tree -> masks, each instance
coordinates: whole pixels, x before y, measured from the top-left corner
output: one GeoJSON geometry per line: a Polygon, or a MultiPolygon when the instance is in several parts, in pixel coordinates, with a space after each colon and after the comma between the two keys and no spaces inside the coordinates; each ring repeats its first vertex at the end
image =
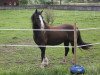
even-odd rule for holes
{"type": "Polygon", "coordinates": [[[28,4],[28,0],[19,0],[20,5],[27,5],[28,4]]]}
{"type": "Polygon", "coordinates": [[[33,4],[33,1],[32,0],[28,0],[28,4],[33,4]]]}
{"type": "Polygon", "coordinates": [[[54,0],[38,0],[40,4],[48,4],[48,5],[52,4],[52,1],[54,0]]]}
{"type": "Polygon", "coordinates": [[[62,0],[60,0],[60,6],[62,4],[62,0]]]}
{"type": "Polygon", "coordinates": [[[51,0],[53,6],[54,3],[54,0],[51,0]]]}
{"type": "Polygon", "coordinates": [[[52,9],[48,9],[46,10],[45,11],[45,19],[48,24],[52,25],[52,24],[54,21],[54,13],[52,9]]]}

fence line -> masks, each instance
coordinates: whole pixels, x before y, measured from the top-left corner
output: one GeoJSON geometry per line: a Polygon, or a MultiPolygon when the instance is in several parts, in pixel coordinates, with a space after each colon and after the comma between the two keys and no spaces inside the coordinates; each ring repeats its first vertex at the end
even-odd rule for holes
{"type": "MultiPolygon", "coordinates": [[[[4,45],[0,45],[0,47],[8,47],[6,46],[11,47],[54,47],[52,48],[61,47],[66,47],[71,48],[75,46],[48,46],[38,45],[40,46],[36,45],[14,45],[2,44],[4,45]]],[[[81,47],[91,45],[99,45],[100,43],[100,42],[96,43],[84,45],[80,45],[76,47],[81,47]]]]}
{"type": "MultiPolygon", "coordinates": [[[[40,46],[36,45],[0,45],[0,46],[7,47],[7,46],[10,47],[54,47],[52,48],[61,47],[65,47],[63,46],[48,46],[38,45],[40,46]]],[[[65,46],[71,48],[73,46],[65,46]]]]}
{"type": "MultiPolygon", "coordinates": [[[[74,29],[59,29],[61,30],[57,29],[0,29],[0,30],[5,31],[10,31],[14,30],[19,31],[17,30],[26,31],[33,31],[31,30],[36,31],[45,31],[43,30],[48,31],[74,31],[74,29]]],[[[58,47],[69,47],[69,48],[74,46],[48,46],[38,45],[40,46],[34,45],[12,45],[2,44],[4,45],[0,45],[0,46],[4,46],[7,47],[5,46],[13,47],[17,47],[15,46],[20,47],[24,47],[22,46],[26,47],[30,47],[28,46],[33,47],[55,47],[53,48],[58,47]]],[[[86,28],[84,29],[77,29],[80,30],[99,30],[100,28],[86,28]]],[[[96,45],[100,44],[100,43],[92,43],[94,44],[82,45],[76,47],[79,47],[91,45],[96,45]]]]}
{"type": "Polygon", "coordinates": [[[19,31],[75,31],[72,29],[0,29],[0,30],[5,31],[13,31],[13,30],[17,31],[21,30],[19,31]]]}
{"type": "Polygon", "coordinates": [[[73,4],[75,5],[71,4],[73,5],[68,4],[66,5],[39,5],[25,6],[12,6],[14,7],[10,6],[0,6],[0,9],[4,9],[8,10],[6,9],[12,10],[13,8],[13,10],[26,9],[35,9],[33,8],[37,9],[35,8],[40,9],[50,9],[63,10],[76,10],[87,11],[85,10],[90,11],[100,11],[100,5],[99,4],[97,5],[98,4],[94,5],[77,5],[73,4]]]}
{"type": "MultiPolygon", "coordinates": [[[[12,30],[16,31],[20,31],[18,30],[23,31],[33,31],[31,30],[36,31],[74,31],[74,29],[0,29],[0,31],[14,31],[12,30]]],[[[88,30],[100,30],[100,28],[86,28],[84,29],[76,29],[79,30],[83,31],[88,30]]]]}

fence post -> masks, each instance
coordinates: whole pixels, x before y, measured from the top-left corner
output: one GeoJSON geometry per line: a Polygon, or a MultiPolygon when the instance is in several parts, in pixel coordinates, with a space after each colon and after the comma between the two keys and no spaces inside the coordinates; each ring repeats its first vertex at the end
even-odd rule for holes
{"type": "Polygon", "coordinates": [[[76,65],[77,60],[76,55],[77,42],[77,33],[76,22],[74,25],[74,64],[76,65]]]}

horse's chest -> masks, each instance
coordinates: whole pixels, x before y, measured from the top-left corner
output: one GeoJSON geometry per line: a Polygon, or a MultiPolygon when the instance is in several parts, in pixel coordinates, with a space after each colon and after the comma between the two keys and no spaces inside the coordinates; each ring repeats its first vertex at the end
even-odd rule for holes
{"type": "Polygon", "coordinates": [[[46,44],[47,40],[46,35],[42,36],[44,35],[37,35],[39,36],[34,36],[34,40],[36,44],[41,45],[42,44],[46,44]]]}

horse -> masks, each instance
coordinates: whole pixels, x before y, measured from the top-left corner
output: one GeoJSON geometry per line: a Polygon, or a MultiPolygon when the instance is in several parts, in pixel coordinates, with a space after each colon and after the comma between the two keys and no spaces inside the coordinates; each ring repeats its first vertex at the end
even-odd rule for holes
{"type": "MultiPolygon", "coordinates": [[[[65,51],[63,62],[66,63],[66,58],[69,51],[69,48],[65,46],[69,46],[70,43],[71,45],[72,46],[74,46],[74,31],[60,31],[60,30],[64,29],[63,30],[67,29],[66,30],[70,29],[68,30],[72,30],[74,29],[74,25],[68,24],[63,24],[59,26],[53,26],[47,25],[49,24],[45,22],[43,18],[42,13],[44,11],[40,11],[36,9],[34,13],[32,14],[31,19],[32,23],[32,27],[33,29],[37,29],[37,31],[33,30],[33,38],[36,44],[37,44],[41,51],[41,67],[44,67],[48,65],[48,59],[45,55],[46,45],[52,45],[50,46],[58,45],[62,43],[64,43],[65,51]],[[58,29],[59,31],[48,31],[45,29],[54,30],[58,29]],[[39,28],[40,30],[40,31],[38,30],[39,28]]],[[[77,37],[77,43],[78,47],[80,45],[86,45],[84,46],[79,47],[83,49],[86,50],[90,48],[91,47],[87,44],[89,43],[86,43],[82,40],[80,32],[77,26],[77,33],[76,31],[77,37]]],[[[72,52],[74,55],[74,48],[72,47],[72,52]]]]}

